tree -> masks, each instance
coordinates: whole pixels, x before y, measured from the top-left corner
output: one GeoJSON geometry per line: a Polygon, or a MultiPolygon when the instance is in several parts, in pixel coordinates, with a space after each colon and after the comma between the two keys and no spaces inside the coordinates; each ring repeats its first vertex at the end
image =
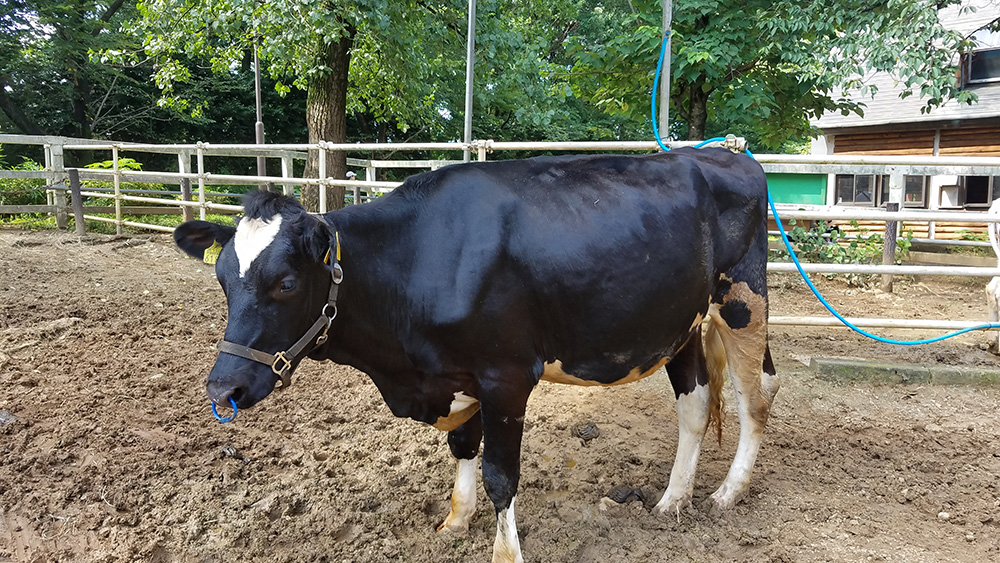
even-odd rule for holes
{"type": "MultiPolygon", "coordinates": [[[[705,139],[714,118],[755,128],[766,145],[776,146],[791,136],[809,134],[808,120],[826,111],[863,112],[863,106],[850,95],[875,93],[863,78],[877,71],[890,72],[908,88],[903,96],[917,94],[926,99],[926,110],[953,98],[968,104],[977,99],[973,93],[956,89],[954,78],[954,56],[969,45],[960,34],[945,29],[937,22],[937,10],[958,0],[884,0],[876,3],[858,0],[783,2],[748,0],[733,5],[716,0],[678,0],[674,7],[671,112],[683,120],[672,125],[672,131],[692,139],[705,139]]],[[[585,0],[582,5],[602,5],[593,17],[612,22],[603,36],[573,38],[578,92],[609,112],[636,117],[648,113],[652,74],[660,47],[660,0],[596,1],[585,0]]]]}
{"type": "MultiPolygon", "coordinates": [[[[99,138],[138,142],[190,142],[195,139],[216,142],[252,142],[254,120],[253,73],[247,60],[226,74],[212,74],[208,59],[181,58],[192,71],[185,90],[206,105],[196,117],[158,104],[160,92],[149,76],[154,73],[153,61],[145,57],[125,64],[117,54],[137,51],[141,46],[130,34],[121,32],[122,24],[138,17],[133,1],[96,2],[92,1],[48,2],[40,0],[15,0],[0,4],[0,128],[7,132],[99,138]]],[[[273,103],[279,96],[265,76],[265,109],[273,140],[294,141],[304,138],[304,95],[290,94],[291,103],[273,103]]],[[[251,171],[245,160],[212,159],[226,171],[245,173],[251,171]]],[[[10,145],[8,161],[16,163],[19,156],[41,157],[30,146],[10,145]]],[[[71,165],[84,165],[94,160],[92,151],[73,151],[66,155],[71,165]]],[[[165,155],[143,155],[146,164],[170,166],[177,158],[165,155]]]]}
{"type": "MultiPolygon", "coordinates": [[[[426,71],[434,66],[434,59],[426,59],[425,50],[442,51],[455,40],[460,6],[446,0],[355,0],[350,2],[270,0],[249,3],[224,0],[146,0],[138,5],[143,18],[139,30],[146,35],[144,51],[158,62],[156,80],[164,90],[168,104],[182,106],[186,101],[176,94],[174,86],[189,79],[190,71],[178,57],[178,53],[193,57],[208,54],[216,71],[226,73],[255,48],[282,92],[294,87],[306,90],[306,118],[310,143],[323,140],[341,144],[347,140],[346,117],[349,103],[353,108],[372,107],[377,118],[383,116],[382,106],[391,107],[397,120],[406,120],[412,113],[404,103],[416,99],[412,85],[426,84],[426,71]],[[355,72],[353,77],[361,86],[350,90],[352,56],[362,59],[362,74],[355,72]]],[[[328,152],[327,175],[342,179],[347,169],[344,152],[328,152]]],[[[305,167],[307,176],[317,177],[319,157],[314,150],[305,167]]],[[[315,209],[319,194],[314,190],[306,190],[302,198],[308,207],[315,209]]],[[[330,190],[330,202],[342,202],[343,188],[330,190]]],[[[195,113],[204,108],[195,104],[195,113]]]]}
{"type": "Polygon", "coordinates": [[[93,116],[90,111],[93,107],[95,88],[107,77],[89,61],[88,51],[103,49],[115,38],[108,32],[112,21],[119,16],[125,4],[124,0],[105,2],[90,0],[66,0],[57,3],[34,0],[12,0],[0,6],[0,109],[16,128],[26,134],[69,134],[85,138],[92,137],[93,116]],[[51,111],[53,106],[71,108],[71,112],[51,111]]]}
{"type": "MultiPolygon", "coordinates": [[[[351,137],[370,141],[407,140],[456,140],[461,138],[464,89],[467,4],[462,0],[356,0],[349,2],[270,0],[248,3],[225,0],[145,0],[138,5],[143,18],[134,31],[144,36],[143,56],[151,56],[157,63],[156,81],[163,89],[165,104],[197,115],[207,107],[174,87],[189,79],[193,69],[181,59],[209,55],[216,70],[225,75],[255,48],[281,91],[300,88],[307,92],[306,111],[310,141],[347,141],[347,122],[357,130],[351,137]]],[[[585,100],[574,98],[568,82],[557,74],[569,67],[562,45],[572,23],[559,14],[574,11],[576,0],[481,0],[478,8],[476,78],[474,127],[478,137],[527,139],[604,138],[627,134],[629,119],[594,111],[585,100]]],[[[343,177],[346,168],[343,154],[331,154],[326,168],[330,177],[343,177]]],[[[305,173],[315,178],[318,162],[313,154],[305,173]]],[[[303,200],[315,210],[316,194],[306,191],[303,200]]],[[[341,201],[342,190],[331,191],[329,201],[341,201]]]]}

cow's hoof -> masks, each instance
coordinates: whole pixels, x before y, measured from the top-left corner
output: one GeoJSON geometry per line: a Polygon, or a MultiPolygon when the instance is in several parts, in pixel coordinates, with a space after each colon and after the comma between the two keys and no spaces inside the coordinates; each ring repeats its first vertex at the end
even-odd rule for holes
{"type": "Polygon", "coordinates": [[[447,518],[443,523],[438,526],[436,532],[443,535],[448,534],[467,534],[469,527],[469,523],[462,524],[449,521],[447,518]]]}
{"type": "Polygon", "coordinates": [[[723,484],[718,490],[711,495],[711,507],[713,512],[718,512],[727,511],[733,508],[745,495],[747,491],[738,491],[723,484]]]}
{"type": "Polygon", "coordinates": [[[677,521],[680,522],[681,511],[691,506],[691,496],[685,495],[678,497],[672,497],[665,494],[663,498],[657,503],[653,509],[654,514],[670,518],[676,518],[677,521]]]}

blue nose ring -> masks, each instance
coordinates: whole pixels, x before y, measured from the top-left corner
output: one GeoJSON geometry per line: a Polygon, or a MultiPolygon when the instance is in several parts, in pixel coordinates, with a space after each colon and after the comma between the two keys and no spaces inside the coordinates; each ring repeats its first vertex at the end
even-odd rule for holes
{"type": "Polygon", "coordinates": [[[237,405],[234,399],[230,396],[229,401],[233,410],[232,416],[226,417],[220,416],[217,410],[216,405],[213,400],[211,409],[213,414],[217,419],[221,423],[225,423],[230,422],[236,418],[237,414],[237,405]]]}

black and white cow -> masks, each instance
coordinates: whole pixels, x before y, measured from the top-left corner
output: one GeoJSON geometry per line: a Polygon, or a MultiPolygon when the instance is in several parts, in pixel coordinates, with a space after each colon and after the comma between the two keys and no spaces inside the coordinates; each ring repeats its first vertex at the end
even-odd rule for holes
{"type": "Polygon", "coordinates": [[[766,234],[766,182],[761,167],[750,158],[721,149],[684,149],[644,156],[568,156],[457,165],[414,176],[385,198],[318,216],[307,214],[295,200],[262,191],[245,197],[245,214],[236,229],[193,220],[175,231],[177,245],[199,259],[208,248],[219,253],[215,271],[228,299],[229,323],[206,388],[217,405],[253,406],[288,378],[303,357],[351,365],[369,375],[395,416],[412,418],[448,431],[448,444],[459,463],[450,512],[439,529],[466,530],[474,513],[477,454],[482,441],[482,476],[498,520],[493,561],[522,562],[514,515],[523,424],[528,396],[540,380],[583,385],[613,385],[639,380],[664,365],[676,394],[680,437],[668,487],[655,509],[674,515],[691,502],[696,463],[711,414],[719,412],[722,372],[727,367],[736,393],[741,432],[735,459],[724,482],[711,497],[719,507],[730,508],[745,495],[778,382],[767,347],[766,234]],[[702,347],[702,322],[708,314],[711,318],[702,347]]]}

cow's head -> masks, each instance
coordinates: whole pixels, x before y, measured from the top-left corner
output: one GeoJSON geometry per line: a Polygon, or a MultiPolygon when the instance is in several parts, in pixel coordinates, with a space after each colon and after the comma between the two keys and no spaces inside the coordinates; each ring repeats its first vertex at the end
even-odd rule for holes
{"type": "Polygon", "coordinates": [[[268,395],[280,379],[286,383],[301,359],[325,339],[325,331],[335,313],[328,304],[335,290],[331,290],[334,270],[340,268],[329,254],[333,235],[322,220],[307,213],[295,200],[269,192],[254,191],[244,197],[245,214],[236,228],[200,221],[189,221],[179,226],[173,234],[177,245],[190,255],[210,263],[215,258],[216,276],[227,297],[228,323],[218,357],[208,377],[207,392],[214,404],[227,405],[231,399],[241,408],[252,406],[268,395]]]}

